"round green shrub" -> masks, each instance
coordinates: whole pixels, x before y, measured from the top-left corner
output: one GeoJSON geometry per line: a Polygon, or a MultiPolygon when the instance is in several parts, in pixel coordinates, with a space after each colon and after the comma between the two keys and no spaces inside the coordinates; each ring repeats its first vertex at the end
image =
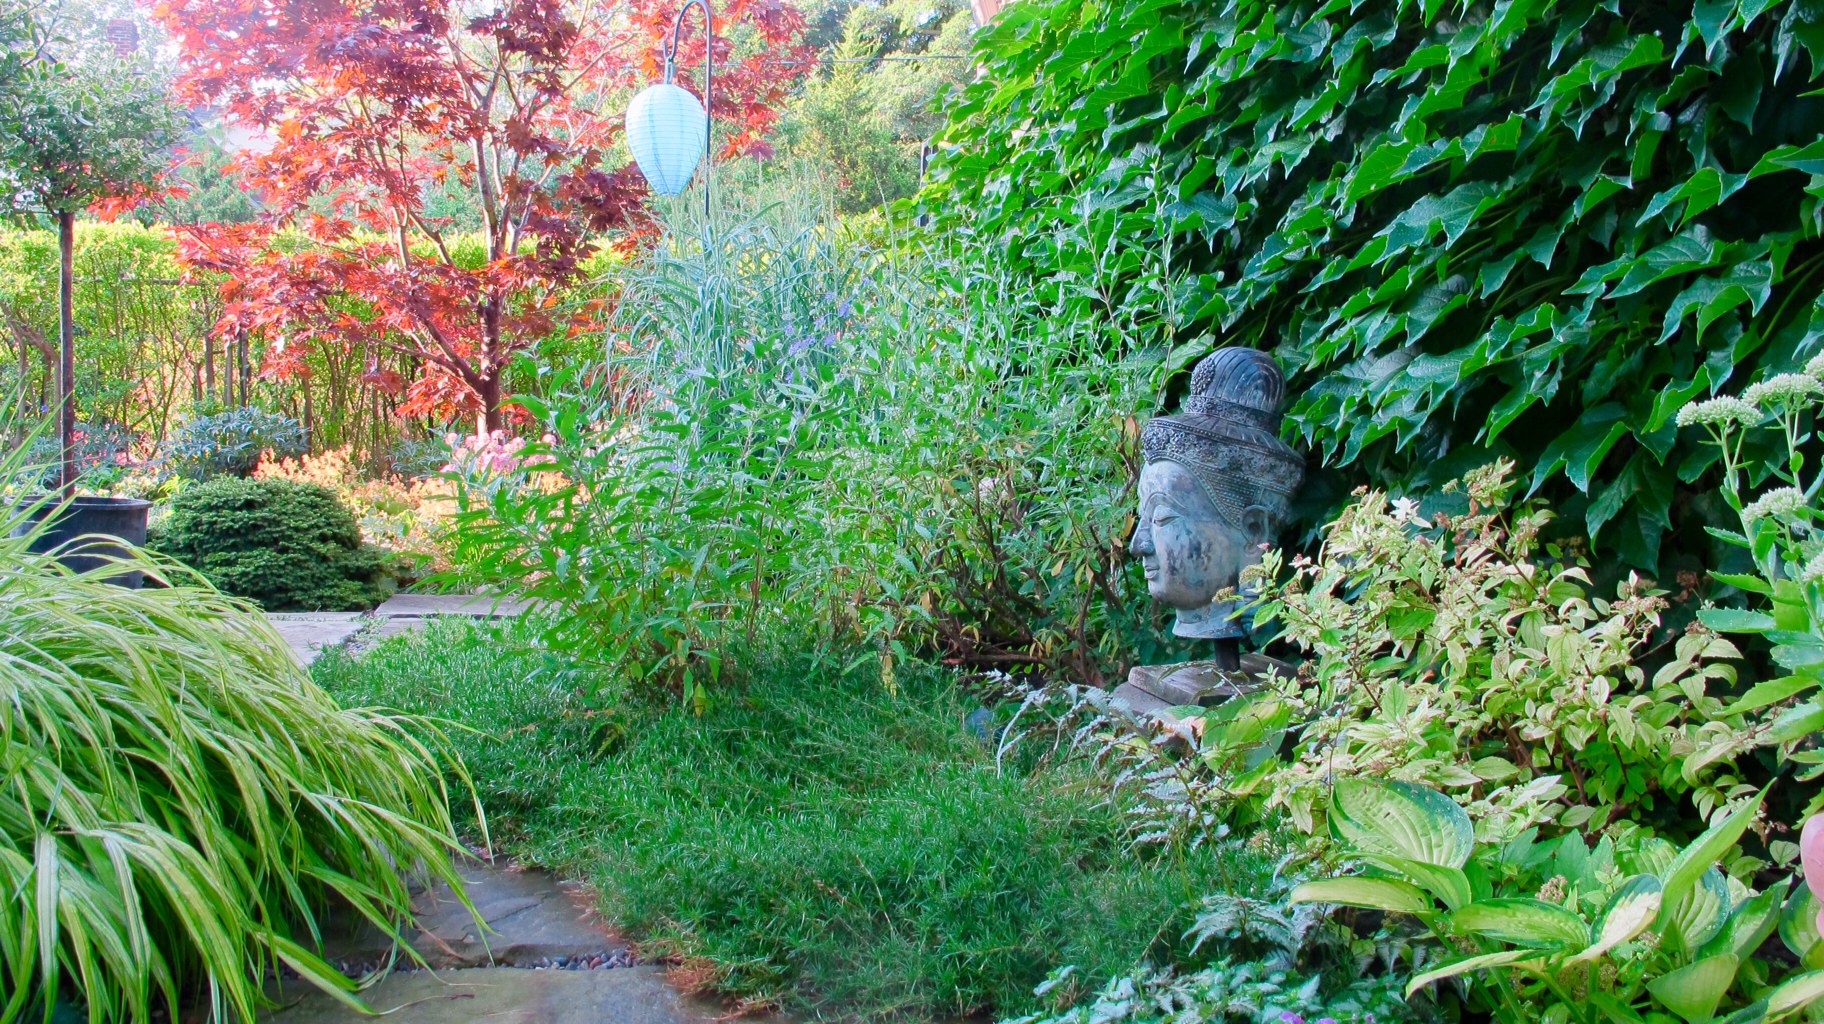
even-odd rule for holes
{"type": "Polygon", "coordinates": [[[361,610],[383,601],[392,582],[390,555],[362,542],[358,522],[332,491],[320,486],[281,481],[222,477],[185,488],[173,501],[170,512],[151,539],[151,546],[196,568],[221,590],[254,600],[268,610],[361,610]]]}
{"type": "Polygon", "coordinates": [[[190,420],[171,441],[168,457],[173,467],[185,476],[201,479],[223,474],[246,477],[252,474],[264,453],[270,452],[274,458],[297,458],[310,450],[302,423],[290,417],[253,408],[243,408],[190,420]]]}

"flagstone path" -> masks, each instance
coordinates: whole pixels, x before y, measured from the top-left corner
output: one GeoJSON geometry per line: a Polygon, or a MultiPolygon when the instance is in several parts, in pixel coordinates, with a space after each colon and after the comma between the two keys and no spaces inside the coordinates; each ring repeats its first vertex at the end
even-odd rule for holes
{"type": "Polygon", "coordinates": [[[528,602],[499,598],[483,594],[458,594],[454,595],[396,595],[371,612],[275,613],[268,616],[301,664],[308,666],[325,650],[343,645],[359,636],[364,640],[376,640],[421,628],[431,619],[441,616],[458,616],[478,618],[510,618],[519,616],[532,607],[528,602]]]}
{"type": "MultiPolygon", "coordinates": [[[[461,867],[464,888],[483,923],[482,927],[445,886],[436,886],[417,898],[418,926],[405,938],[431,968],[398,969],[359,996],[366,1006],[395,1024],[706,1024],[724,1016],[718,1003],[683,996],[666,983],[663,967],[638,964],[631,950],[595,917],[585,892],[546,873],[474,862],[461,867]]],[[[261,1017],[264,1024],[349,1024],[370,1019],[294,978],[273,990],[280,1008],[261,1017]]],[[[365,927],[326,939],[326,956],[348,973],[359,975],[388,960],[390,942],[379,931],[365,927]]]]}

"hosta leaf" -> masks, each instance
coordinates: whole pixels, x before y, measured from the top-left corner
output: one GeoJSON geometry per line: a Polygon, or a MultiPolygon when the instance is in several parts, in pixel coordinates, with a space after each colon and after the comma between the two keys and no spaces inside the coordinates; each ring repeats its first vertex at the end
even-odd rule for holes
{"type": "Polygon", "coordinates": [[[1408,998],[1432,983],[1474,971],[1525,963],[1540,958],[1539,952],[1531,949],[1503,951],[1476,956],[1450,963],[1414,976],[1407,985],[1406,994],[1408,998]]]}
{"type": "Polygon", "coordinates": [[[1528,898],[1498,898],[1471,903],[1453,912],[1448,918],[1452,929],[1460,933],[1476,934],[1514,944],[1550,947],[1566,946],[1580,950],[1590,943],[1590,927],[1582,919],[1562,906],[1528,898]]]}
{"type": "Polygon", "coordinates": [[[1591,944],[1570,960],[1575,962],[1593,959],[1645,932],[1658,915],[1663,901],[1661,880],[1653,875],[1635,875],[1617,889],[1595,923],[1591,944]]]}
{"type": "Polygon", "coordinates": [[[1402,858],[1370,855],[1363,858],[1372,865],[1409,880],[1450,908],[1459,908],[1472,900],[1472,891],[1468,878],[1461,869],[1402,858]]]}
{"type": "Polygon", "coordinates": [[[1675,941],[1686,951],[1695,950],[1717,936],[1726,925],[1731,909],[1728,888],[1722,873],[1714,867],[1700,875],[1698,884],[1691,886],[1669,913],[1669,925],[1665,930],[1669,941],[1675,941]]]}
{"type": "Polygon", "coordinates": [[[1288,898],[1291,903],[1329,903],[1417,915],[1429,913],[1435,909],[1429,897],[1413,885],[1398,880],[1353,876],[1311,881],[1296,887],[1288,898]]]}
{"type": "Polygon", "coordinates": [[[1696,885],[1706,872],[1712,870],[1738,841],[1759,812],[1767,791],[1763,790],[1754,798],[1724,816],[1680,851],[1662,877],[1663,900],[1659,924],[1663,926],[1691,888],[1696,885]]]}
{"type": "Polygon", "coordinates": [[[1451,868],[1462,868],[1473,848],[1473,830],[1467,814],[1454,801],[1435,790],[1405,782],[1376,782],[1359,779],[1338,779],[1333,792],[1330,821],[1333,832],[1364,854],[1394,857],[1451,868]]]}
{"type": "Polygon", "coordinates": [[[1708,1020],[1733,982],[1739,965],[1736,955],[1724,953],[1699,960],[1650,980],[1647,985],[1648,990],[1659,1002],[1691,1024],[1708,1020]]]}
{"type": "Polygon", "coordinates": [[[1768,994],[1766,1015],[1769,1020],[1776,1020],[1794,1012],[1811,1006],[1824,997],[1824,970],[1808,972],[1788,979],[1776,987],[1768,994]]]}

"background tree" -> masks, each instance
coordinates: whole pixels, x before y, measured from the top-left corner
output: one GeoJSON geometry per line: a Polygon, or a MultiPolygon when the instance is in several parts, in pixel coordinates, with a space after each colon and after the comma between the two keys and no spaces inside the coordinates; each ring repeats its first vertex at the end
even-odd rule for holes
{"type": "MultiPolygon", "coordinates": [[[[303,374],[312,343],[365,351],[376,380],[406,390],[405,415],[475,414],[484,430],[501,427],[502,380],[513,356],[541,338],[592,323],[590,308],[561,308],[557,299],[607,232],[637,224],[645,186],[618,146],[629,90],[659,77],[658,41],[671,27],[675,3],[511,0],[482,15],[456,0],[298,0],[277,7],[255,0],[166,0],[156,11],[181,48],[181,92],[194,103],[219,107],[231,123],[263,133],[264,143],[237,153],[232,168],[260,193],[266,214],[257,226],[188,232],[182,252],[190,266],[226,272],[221,332],[266,339],[265,371],[278,376],[303,374]],[[378,355],[387,348],[410,352],[425,370],[409,383],[383,367],[378,355]]],[[[737,0],[719,5],[715,107],[724,159],[757,146],[802,67],[796,41],[802,18],[779,0],[737,0]]],[[[680,82],[703,60],[702,24],[693,18],[682,48],[680,82]]]]}
{"type": "Polygon", "coordinates": [[[0,171],[9,179],[9,192],[15,212],[40,212],[54,219],[59,237],[59,355],[57,380],[61,449],[60,487],[68,491],[76,477],[74,372],[73,259],[76,214],[99,203],[147,197],[168,163],[168,149],[181,132],[183,120],[169,104],[165,82],[142,61],[93,44],[83,8],[48,5],[25,9],[14,17],[4,84],[0,86],[0,171]]]}
{"type": "Polygon", "coordinates": [[[781,147],[789,157],[828,166],[837,179],[839,204],[845,212],[859,212],[912,195],[920,184],[922,150],[945,121],[940,99],[970,80],[975,66],[972,59],[956,59],[969,53],[974,22],[967,0],[892,0],[882,3],[831,0],[806,7],[810,42],[828,55],[787,109],[779,128],[781,147]]]}

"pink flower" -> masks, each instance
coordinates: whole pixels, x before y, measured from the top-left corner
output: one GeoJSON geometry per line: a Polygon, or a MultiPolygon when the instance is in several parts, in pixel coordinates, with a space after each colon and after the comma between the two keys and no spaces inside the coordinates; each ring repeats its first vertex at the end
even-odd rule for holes
{"type": "MultiPolygon", "coordinates": [[[[1802,829],[1799,842],[1801,858],[1806,883],[1815,898],[1824,903],[1824,814],[1817,814],[1808,819],[1802,829]]],[[[1819,931],[1824,933],[1824,909],[1820,909],[1818,923],[1819,931]]]]}
{"type": "Polygon", "coordinates": [[[454,432],[450,432],[446,434],[444,439],[447,445],[452,448],[458,448],[462,446],[464,438],[458,433],[454,432]]]}

